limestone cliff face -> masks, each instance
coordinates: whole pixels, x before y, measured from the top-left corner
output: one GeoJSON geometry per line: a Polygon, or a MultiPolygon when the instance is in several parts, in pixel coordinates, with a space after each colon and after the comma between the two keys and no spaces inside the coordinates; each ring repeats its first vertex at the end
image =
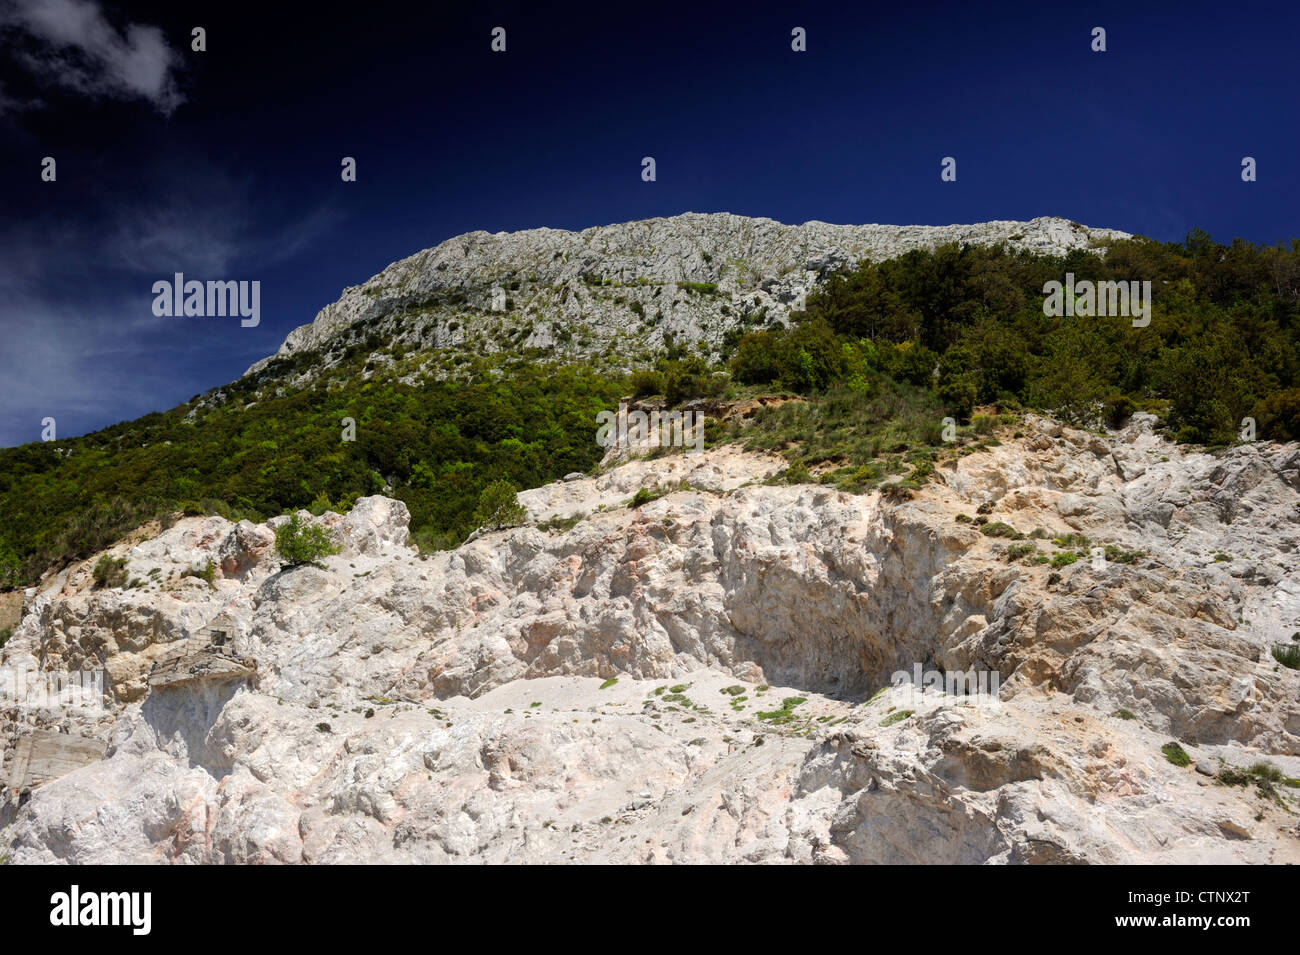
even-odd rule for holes
{"type": "MultiPolygon", "coordinates": [[[[1100,247],[1129,234],[1113,230],[1090,228],[1058,218],[943,226],[837,225],[814,221],[795,226],[733,214],[689,214],[595,227],[576,232],[544,228],[512,233],[469,232],[395,263],[362,285],[345,289],[339,300],[323,308],[312,323],[292,330],[275,356],[252,365],[249,375],[264,371],[274,359],[316,353],[313,361],[326,363],[349,346],[377,336],[382,342],[429,348],[468,348],[488,352],[521,348],[547,349],[560,356],[607,357],[628,364],[669,344],[705,344],[715,352],[729,330],[784,322],[806,293],[833,271],[865,259],[880,260],[950,242],[989,245],[1003,243],[1039,254],[1063,255],[1077,248],[1100,247]]],[[[310,363],[296,375],[310,378],[310,363]]]]}
{"type": "MultiPolygon", "coordinates": [[[[622,463],[603,473],[522,493],[530,522],[424,559],[408,546],[404,505],[367,497],[348,514],[319,517],[343,550],[319,568],[282,569],[272,554],[273,527],[191,517],[151,539],[117,548],[142,588],[94,591],[85,566],[28,598],[25,616],[0,661],[7,667],[108,670],[104,709],[0,709],[5,745],[37,729],[57,729],[106,743],[105,758],[35,788],[1,815],[0,847],[14,862],[658,861],[847,862],[1300,862],[1295,789],[1223,786],[1210,773],[1264,761],[1300,777],[1300,673],[1277,664],[1270,649],[1300,630],[1300,449],[1260,443],[1209,456],[1164,443],[1141,415],[1125,430],[1102,438],[1031,417],[999,446],[955,459],[913,500],[764,483],[784,462],[728,448],[622,463]],[[150,687],[149,670],[184,640],[218,625],[240,657],[257,661],[255,676],[150,687]],[[982,511],[989,521],[1052,537],[1081,532],[1119,559],[1038,564],[965,519],[982,511]],[[992,670],[1002,681],[997,700],[887,686],[893,672],[992,670]],[[634,510],[624,505],[641,486],[689,484],[634,510]],[[1177,739],[1195,766],[1174,766],[1160,748],[1177,739]],[[211,560],[215,584],[177,574],[211,560]]],[[[1028,538],[1044,557],[1063,551],[1045,539],[1028,538]]]]}

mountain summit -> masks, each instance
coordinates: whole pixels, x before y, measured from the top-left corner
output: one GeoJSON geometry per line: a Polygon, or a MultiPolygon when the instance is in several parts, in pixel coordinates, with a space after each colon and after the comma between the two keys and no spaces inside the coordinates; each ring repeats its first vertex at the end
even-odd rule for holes
{"type": "Polygon", "coordinates": [[[797,226],[727,213],[687,214],[594,227],[579,232],[542,228],[510,233],[470,232],[396,262],[362,285],[345,289],[338,300],[322,309],[313,321],[290,332],[274,357],[257,362],[246,373],[254,375],[270,368],[275,358],[301,357],[315,351],[327,365],[351,346],[377,334],[383,342],[423,348],[465,348],[489,352],[527,348],[551,349],[563,356],[608,356],[632,362],[668,345],[702,343],[716,356],[728,332],[783,322],[827,275],[864,260],[877,261],[950,243],[1009,246],[1036,254],[1063,256],[1076,249],[1097,248],[1130,235],[1116,230],[1091,228],[1057,217],[948,226],[836,225],[814,220],[797,226]]]}

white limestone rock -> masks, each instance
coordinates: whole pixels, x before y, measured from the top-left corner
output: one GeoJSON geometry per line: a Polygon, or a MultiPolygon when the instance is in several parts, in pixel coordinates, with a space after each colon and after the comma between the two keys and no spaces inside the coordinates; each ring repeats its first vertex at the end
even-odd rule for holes
{"type": "Polygon", "coordinates": [[[405,506],[376,496],[319,519],[342,549],[316,566],[283,569],[268,546],[274,527],[191,517],[141,543],[116,547],[142,588],[99,591],[76,569],[33,596],[0,661],[45,670],[102,665],[110,674],[102,713],[12,708],[0,711],[0,738],[57,726],[110,743],[105,759],[35,789],[24,805],[0,810],[0,848],[15,862],[469,862],[1107,863],[1300,862],[1294,792],[1279,786],[1280,804],[1204,774],[1263,761],[1300,778],[1300,674],[1275,663],[1269,648],[1300,630],[1298,449],[1261,442],[1210,454],[1163,443],[1142,419],[1104,439],[1037,418],[995,447],[946,462],[912,501],[765,483],[785,462],[728,448],[643,460],[522,493],[530,522],[423,558],[409,546],[405,506]],[[239,652],[258,661],[256,680],[147,689],[152,662],[221,615],[239,652]],[[1008,544],[955,519],[984,503],[1048,556],[1061,550],[1049,538],[1080,531],[1131,562],[1040,564],[1008,559],[1008,544]],[[887,686],[895,670],[995,670],[1001,696],[978,700],[887,686]],[[1171,739],[1182,742],[1199,769],[1175,767],[1160,751],[1171,739]],[[678,488],[634,510],[625,504],[640,487],[678,488]],[[179,572],[215,562],[214,585],[179,572]],[[1141,471],[1115,467],[1125,455],[1146,455],[1141,471]]]}

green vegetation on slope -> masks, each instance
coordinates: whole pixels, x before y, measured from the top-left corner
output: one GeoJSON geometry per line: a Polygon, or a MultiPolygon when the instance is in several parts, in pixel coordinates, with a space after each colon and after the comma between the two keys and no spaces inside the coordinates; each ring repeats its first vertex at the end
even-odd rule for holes
{"type": "Polygon", "coordinates": [[[1234,441],[1246,416],[1256,419],[1261,438],[1300,439],[1300,239],[1287,248],[1257,246],[1238,240],[1225,247],[1198,231],[1179,245],[1136,239],[1113,243],[1105,256],[1081,249],[1061,259],[998,248],[949,245],[834,275],[807,300],[807,308],[793,329],[757,332],[741,337],[731,366],[738,382],[780,385],[805,394],[874,372],[930,390],[958,419],[966,419],[977,404],[1043,408],[1079,424],[1118,423],[1133,410],[1155,411],[1179,440],[1218,446],[1234,441]],[[1079,281],[1150,281],[1153,304],[1149,326],[1135,328],[1127,317],[1045,317],[1043,284],[1063,281],[1068,271],[1079,281]]]}
{"type": "Polygon", "coordinates": [[[1000,249],[948,246],[832,275],[790,327],[737,332],[727,338],[730,374],[672,343],[654,365],[631,373],[596,365],[556,364],[543,354],[486,357],[452,350],[417,352],[356,328],[339,354],[303,353],[274,359],[262,371],[174,409],[73,439],[0,450],[0,590],[33,581],[47,568],[92,555],[150,519],[180,510],[258,520],[297,508],[346,510],[358,496],[385,491],[409,505],[414,540],[425,550],[456,545],[474,528],[484,489],[496,523],[516,520],[502,509],[506,488],[528,488],[595,465],[603,451],[594,441],[596,413],[614,408],[621,394],[662,395],[671,406],[693,398],[787,391],[808,398],[762,408],[749,423],[709,421],[705,437],[783,453],[791,463],[784,481],[820,480],[854,492],[878,485],[905,492],[927,480],[939,458],[997,443],[991,432],[1024,408],[1042,409],[1083,425],[1118,424],[1135,409],[1152,410],[1177,439],[1219,446],[1234,441],[1243,417],[1254,417],[1260,438],[1300,439],[1300,240],[1289,248],[1215,244],[1201,232],[1178,245],[1136,240],[1114,243],[1104,258],[1089,250],[1054,259],[1000,249]],[[1067,270],[1082,280],[1151,281],[1154,305],[1149,327],[1135,329],[1128,318],[1044,317],[1043,283],[1062,280],[1067,270]],[[945,416],[965,422],[952,446],[942,439],[945,416]],[[294,376],[327,366],[317,380],[297,388],[294,376]],[[355,419],[356,441],[342,441],[343,418],[355,419]],[[979,405],[997,406],[998,415],[970,417],[979,405]]]}
{"type": "Polygon", "coordinates": [[[584,368],[513,359],[474,359],[462,379],[403,384],[392,377],[359,381],[360,367],[339,367],[310,389],[240,386],[226,389],[227,401],[212,407],[195,402],[73,439],[0,450],[0,588],[33,581],[49,566],[92,555],[143,522],[176,509],[260,520],[295,508],[346,509],[357,497],[385,490],[411,508],[413,537],[425,548],[454,545],[469,533],[482,490],[498,479],[529,488],[596,464],[602,451],[593,440],[596,414],[617,404],[625,379],[584,368]],[[355,441],[342,441],[344,417],[356,420],[355,441]]]}

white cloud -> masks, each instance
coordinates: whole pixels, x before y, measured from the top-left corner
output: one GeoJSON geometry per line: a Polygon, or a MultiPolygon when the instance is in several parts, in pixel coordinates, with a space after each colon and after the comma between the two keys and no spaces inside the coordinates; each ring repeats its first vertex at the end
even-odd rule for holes
{"type": "Polygon", "coordinates": [[[128,23],[123,33],[113,26],[95,0],[13,0],[0,15],[0,25],[21,31],[36,44],[17,55],[33,72],[59,85],[91,97],[147,101],[162,114],[170,115],[183,100],[174,75],[181,65],[181,56],[168,44],[161,30],[155,26],[128,23]]]}
{"type": "Polygon", "coordinates": [[[252,186],[199,159],[171,178],[159,173],[147,201],[110,200],[83,211],[83,220],[70,222],[50,216],[24,222],[0,222],[0,310],[5,314],[3,346],[0,350],[0,447],[38,439],[42,416],[55,416],[62,436],[109,424],[104,415],[124,420],[167,407],[219,382],[206,379],[200,371],[218,360],[240,370],[275,348],[241,333],[238,324],[185,323],[161,319],[152,313],[152,283],[181,270],[194,279],[266,279],[265,270],[303,253],[337,226],[339,217],[330,204],[292,210],[267,207],[253,198],[252,186]]]}
{"type": "Polygon", "coordinates": [[[212,194],[198,196],[192,193],[165,194],[151,201],[121,208],[113,212],[115,236],[105,246],[115,264],[130,271],[143,273],[162,272],[177,268],[223,276],[235,260],[248,250],[248,235],[251,226],[242,195],[234,189],[220,191],[225,202],[212,201],[212,194]]]}
{"type": "Polygon", "coordinates": [[[0,423],[0,445],[8,446],[39,439],[41,418],[55,416],[61,436],[85,430],[90,422],[108,424],[98,420],[107,406],[123,419],[144,413],[158,405],[157,395],[166,381],[157,361],[148,361],[149,339],[122,321],[123,307],[56,305],[27,295],[9,298],[9,305],[16,319],[5,327],[6,348],[0,352],[0,376],[4,381],[4,414],[0,423]]]}

